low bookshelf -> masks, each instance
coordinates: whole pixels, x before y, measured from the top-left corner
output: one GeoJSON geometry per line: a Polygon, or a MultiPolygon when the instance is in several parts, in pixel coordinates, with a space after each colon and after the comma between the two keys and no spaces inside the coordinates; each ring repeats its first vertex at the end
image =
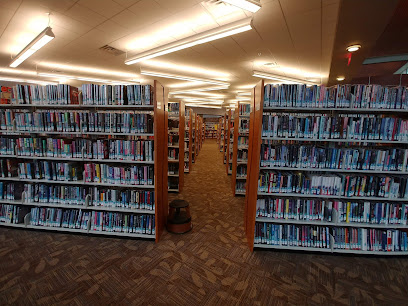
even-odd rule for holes
{"type": "Polygon", "coordinates": [[[249,140],[249,150],[245,215],[245,229],[250,248],[261,248],[334,253],[348,253],[370,255],[408,255],[407,223],[408,207],[408,160],[408,92],[406,87],[388,87],[377,85],[339,85],[330,87],[298,85],[265,85],[261,80],[254,89],[252,98],[249,140]]]}
{"type": "Polygon", "coordinates": [[[1,207],[0,226],[5,226],[61,232],[154,239],[158,241],[164,228],[168,212],[167,201],[167,188],[162,187],[168,176],[163,171],[167,166],[167,147],[165,123],[166,111],[165,88],[156,80],[152,85],[105,85],[83,84],[80,91],[68,85],[16,85],[10,88],[10,99],[0,109],[1,125],[0,158],[2,175],[0,179],[0,203],[1,207]]]}

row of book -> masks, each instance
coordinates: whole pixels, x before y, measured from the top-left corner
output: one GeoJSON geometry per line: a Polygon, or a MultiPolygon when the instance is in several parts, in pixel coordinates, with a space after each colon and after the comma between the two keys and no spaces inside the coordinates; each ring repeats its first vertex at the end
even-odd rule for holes
{"type": "Polygon", "coordinates": [[[249,132],[249,119],[245,118],[240,118],[239,133],[245,133],[249,132]]]}
{"type": "Polygon", "coordinates": [[[126,189],[117,189],[98,187],[89,187],[66,185],[60,185],[33,183],[28,183],[24,184],[12,182],[0,182],[0,200],[21,200],[25,203],[48,203],[66,205],[87,205],[86,196],[90,195],[88,206],[117,207],[135,209],[139,209],[154,210],[154,191],[149,191],[126,189]],[[24,196],[22,200],[23,193],[24,196]]]}
{"type": "Polygon", "coordinates": [[[168,148],[168,160],[178,160],[179,156],[179,150],[174,148],[168,148]]]}
{"type": "Polygon", "coordinates": [[[257,200],[257,209],[256,213],[258,217],[263,217],[275,219],[314,221],[319,221],[339,223],[352,223],[383,224],[407,224],[408,208],[408,204],[380,202],[349,202],[314,199],[269,198],[262,198],[257,200]]]}
{"type": "Polygon", "coordinates": [[[10,159],[0,159],[0,177],[17,177],[18,175],[18,169],[17,164],[14,160],[10,159]]]}
{"type": "Polygon", "coordinates": [[[178,117],[179,115],[180,107],[180,103],[168,103],[168,110],[169,116],[178,117]]]}
{"type": "Polygon", "coordinates": [[[245,193],[246,189],[246,181],[236,181],[236,189],[235,187],[236,192],[245,193]]]}
{"type": "Polygon", "coordinates": [[[150,165],[144,166],[134,165],[136,166],[113,166],[105,164],[98,164],[88,163],[84,165],[84,182],[92,182],[105,183],[115,185],[147,185],[152,186],[154,183],[154,167],[150,165]]]}
{"type": "Polygon", "coordinates": [[[264,99],[263,103],[265,107],[297,107],[320,108],[344,108],[391,109],[408,109],[408,91],[407,87],[401,86],[393,87],[377,85],[370,85],[358,84],[352,85],[348,84],[329,87],[315,85],[311,86],[304,84],[269,84],[264,87],[264,99]]]}
{"type": "Polygon", "coordinates": [[[237,170],[236,170],[237,172],[236,173],[237,177],[243,177],[247,176],[247,165],[245,164],[240,164],[238,165],[237,166],[237,170]]]}
{"type": "Polygon", "coordinates": [[[248,136],[239,135],[238,138],[238,139],[237,143],[238,147],[247,146],[249,145],[249,140],[248,136]]]}
{"type": "Polygon", "coordinates": [[[135,161],[153,161],[154,153],[154,147],[153,140],[140,139],[136,140],[102,139],[95,140],[89,139],[72,139],[56,138],[34,137],[28,137],[12,138],[0,137],[0,155],[12,155],[32,157],[46,157],[100,159],[124,160],[135,161]]]}
{"type": "Polygon", "coordinates": [[[12,224],[16,224],[23,223],[25,215],[28,213],[28,208],[15,205],[4,204],[0,204],[0,223],[12,224]]]}
{"type": "Polygon", "coordinates": [[[298,168],[331,169],[354,170],[400,171],[404,172],[408,171],[407,167],[408,163],[408,150],[397,148],[349,148],[329,147],[306,145],[294,145],[276,144],[265,139],[261,145],[261,159],[260,163],[261,167],[285,167],[298,168]]]}
{"type": "Polygon", "coordinates": [[[269,223],[262,223],[256,222],[255,227],[255,233],[254,244],[262,244],[284,246],[289,246],[306,247],[327,249],[331,248],[331,236],[329,227],[321,226],[282,225],[269,223]]]}
{"type": "Polygon", "coordinates": [[[324,195],[354,197],[366,197],[399,198],[408,198],[408,177],[402,177],[378,176],[354,175],[344,175],[338,174],[328,175],[306,174],[302,173],[284,172],[268,171],[262,170],[260,174],[258,187],[258,191],[264,193],[295,193],[313,195],[324,195]]]}
{"type": "Polygon", "coordinates": [[[82,84],[82,101],[84,105],[152,105],[153,101],[152,97],[153,95],[152,87],[149,85],[108,85],[86,84],[82,84]]]}
{"type": "Polygon", "coordinates": [[[39,110],[31,112],[16,110],[0,110],[0,129],[6,131],[29,132],[78,132],[82,133],[91,132],[118,133],[153,133],[153,113],[149,111],[121,111],[113,112],[111,111],[99,112],[79,111],[39,110]]]}
{"type": "Polygon", "coordinates": [[[406,231],[394,230],[386,230],[359,228],[338,227],[332,228],[325,226],[297,225],[282,225],[267,223],[256,223],[255,232],[255,244],[263,244],[279,246],[286,246],[310,248],[349,250],[370,251],[397,252],[404,252],[408,250],[408,239],[406,231]]]}
{"type": "Polygon", "coordinates": [[[0,182],[0,200],[12,200],[10,201],[17,200],[21,200],[21,196],[23,191],[23,188],[21,184],[17,184],[13,182],[0,182]]]}
{"type": "Polygon", "coordinates": [[[142,209],[154,211],[155,207],[155,202],[154,191],[149,191],[126,189],[115,189],[107,188],[95,187],[90,189],[91,200],[89,204],[90,206],[103,207],[113,207],[118,208],[118,207],[130,209],[142,209]]]}
{"type": "Polygon", "coordinates": [[[238,150],[237,153],[237,157],[238,161],[247,161],[248,157],[248,149],[241,149],[243,150],[238,150]]]}
{"type": "Polygon", "coordinates": [[[79,93],[77,88],[66,84],[50,85],[40,86],[42,85],[24,85],[19,84],[5,89],[5,91],[9,93],[8,99],[2,102],[2,104],[22,104],[45,105],[62,105],[79,104],[79,93]]]}
{"type": "MultiPolygon", "coordinates": [[[[86,205],[86,197],[89,192],[88,188],[83,186],[61,185],[46,184],[34,183],[28,183],[23,185],[24,195],[25,193],[24,200],[25,203],[49,203],[65,205],[86,205]]],[[[17,187],[20,184],[16,184],[17,187]]]]}
{"type": "Polygon", "coordinates": [[[18,177],[21,179],[40,179],[56,181],[78,181],[82,179],[82,167],[76,163],[72,163],[49,161],[42,161],[34,160],[36,161],[18,163],[18,177]]]}
{"type": "Polygon", "coordinates": [[[249,116],[250,112],[250,103],[241,103],[243,102],[239,103],[239,116],[249,116]]]}
{"type": "Polygon", "coordinates": [[[154,215],[145,215],[127,214],[112,212],[98,212],[92,211],[92,220],[90,230],[95,231],[127,233],[146,234],[155,235],[155,219],[154,215]]]}
{"type": "Polygon", "coordinates": [[[334,139],[367,140],[400,141],[408,141],[408,120],[392,117],[387,117],[380,115],[341,115],[337,116],[318,114],[288,114],[264,113],[262,121],[262,136],[267,137],[301,138],[310,139],[334,139]]]}
{"type": "Polygon", "coordinates": [[[32,207],[30,213],[30,219],[29,221],[30,225],[39,226],[50,227],[63,228],[78,229],[87,230],[89,222],[91,215],[91,211],[84,211],[80,209],[68,209],[56,208],[36,207],[32,207]]]}
{"type": "Polygon", "coordinates": [[[334,239],[333,244],[334,249],[352,250],[373,251],[393,252],[408,251],[408,245],[407,232],[399,230],[384,230],[360,228],[333,228],[333,235],[334,239]]]}

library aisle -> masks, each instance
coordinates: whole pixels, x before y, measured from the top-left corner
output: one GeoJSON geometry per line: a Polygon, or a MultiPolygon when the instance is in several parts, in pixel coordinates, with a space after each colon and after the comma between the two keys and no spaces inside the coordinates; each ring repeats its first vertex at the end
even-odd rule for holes
{"type": "Polygon", "coordinates": [[[383,258],[267,251],[257,250],[251,254],[244,237],[243,222],[244,197],[232,197],[230,190],[231,178],[227,176],[220,152],[215,141],[207,139],[191,172],[186,176],[184,189],[181,195],[170,195],[171,199],[182,198],[190,202],[194,228],[191,232],[183,235],[165,234],[157,245],[151,241],[95,237],[1,228],[0,234],[0,304],[12,303],[17,304],[106,304],[127,303],[142,304],[148,300],[151,304],[227,305],[231,304],[260,305],[290,303],[295,304],[318,303],[365,304],[380,303],[404,304],[408,295],[408,286],[406,274],[408,267],[408,258],[383,258]]]}

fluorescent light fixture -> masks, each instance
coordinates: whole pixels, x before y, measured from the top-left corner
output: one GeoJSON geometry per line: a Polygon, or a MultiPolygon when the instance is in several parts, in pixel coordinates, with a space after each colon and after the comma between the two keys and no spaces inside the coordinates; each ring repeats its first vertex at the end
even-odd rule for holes
{"type": "Polygon", "coordinates": [[[177,95],[173,96],[173,98],[180,99],[187,99],[199,101],[221,101],[223,100],[215,99],[210,97],[208,98],[198,98],[200,97],[186,96],[177,95]]]}
{"type": "MultiPolygon", "coordinates": [[[[226,96],[223,94],[215,94],[206,92],[202,92],[186,91],[180,91],[178,92],[171,92],[168,94],[173,95],[184,94],[191,95],[204,96],[210,98],[223,98],[226,96]]],[[[198,96],[197,98],[199,98],[198,96]]]]}
{"type": "Polygon", "coordinates": [[[56,78],[73,79],[77,80],[93,82],[104,83],[121,84],[119,85],[133,84],[138,82],[128,82],[124,81],[124,82],[116,80],[108,80],[104,79],[92,78],[76,76],[59,74],[42,73],[38,73],[39,76],[46,77],[56,78]]]}
{"type": "Polygon", "coordinates": [[[236,99],[240,101],[251,101],[251,97],[243,96],[236,96],[236,99]]]}
{"type": "Polygon", "coordinates": [[[207,108],[211,108],[220,109],[223,107],[221,106],[205,105],[189,104],[191,103],[185,105],[185,106],[190,107],[194,107],[207,108]]]}
{"type": "Polygon", "coordinates": [[[240,96],[251,96],[252,93],[250,92],[237,92],[237,94],[235,95],[240,96]]]}
{"type": "Polygon", "coordinates": [[[230,84],[226,82],[211,79],[197,78],[185,76],[180,75],[163,73],[150,71],[145,70],[141,70],[141,75],[146,75],[159,77],[189,81],[207,83],[212,84],[225,86],[229,86],[230,84]]]}
{"type": "Polygon", "coordinates": [[[344,76],[340,76],[335,79],[338,81],[344,81],[345,79],[345,77],[344,76]]]}
{"type": "Polygon", "coordinates": [[[261,5],[258,1],[248,0],[221,0],[224,2],[240,8],[251,12],[254,13],[258,11],[261,7],[261,5]]]}
{"type": "Polygon", "coordinates": [[[355,45],[351,45],[346,48],[347,51],[349,52],[353,52],[358,51],[361,47],[361,45],[357,44],[355,45]]]}
{"type": "Polygon", "coordinates": [[[289,82],[293,84],[307,84],[318,85],[317,83],[306,80],[299,79],[290,77],[287,77],[279,75],[270,74],[258,71],[253,71],[253,76],[258,77],[258,78],[269,79],[281,82],[289,82]]]}
{"type": "Polygon", "coordinates": [[[251,25],[252,18],[250,17],[234,22],[200,33],[191,36],[172,43],[171,43],[146,51],[126,60],[125,64],[129,65],[163,55],[167,54],[187,48],[232,35],[253,29],[251,25]]]}
{"type": "Polygon", "coordinates": [[[29,57],[53,39],[55,38],[55,36],[52,31],[51,27],[47,27],[22,50],[17,55],[12,61],[9,66],[13,68],[17,67],[18,66],[29,57]]]}
{"type": "Polygon", "coordinates": [[[200,92],[200,94],[203,95],[208,94],[206,93],[201,93],[201,92],[211,91],[228,89],[230,87],[228,86],[213,86],[215,87],[211,87],[192,89],[172,91],[171,90],[170,94],[187,93],[192,93],[193,91],[196,95],[197,94],[196,92],[200,92]]]}
{"type": "Polygon", "coordinates": [[[6,77],[0,76],[0,80],[3,81],[16,82],[29,83],[45,85],[57,85],[60,83],[56,82],[50,82],[42,80],[23,79],[18,78],[6,77]]]}

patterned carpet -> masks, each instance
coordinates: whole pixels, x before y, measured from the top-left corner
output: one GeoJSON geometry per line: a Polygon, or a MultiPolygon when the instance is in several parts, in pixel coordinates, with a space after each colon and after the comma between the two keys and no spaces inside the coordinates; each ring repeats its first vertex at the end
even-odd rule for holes
{"type": "Polygon", "coordinates": [[[395,305],[408,303],[408,258],[373,258],[265,251],[250,252],[244,238],[243,223],[243,212],[244,198],[234,198],[231,194],[230,181],[214,141],[207,139],[191,173],[186,176],[183,194],[171,196],[187,199],[190,203],[194,227],[191,232],[183,235],[165,234],[159,245],[149,241],[82,236],[0,228],[0,304],[42,304],[99,305],[103,304],[186,305],[237,305],[330,304],[386,304],[395,305]]]}

